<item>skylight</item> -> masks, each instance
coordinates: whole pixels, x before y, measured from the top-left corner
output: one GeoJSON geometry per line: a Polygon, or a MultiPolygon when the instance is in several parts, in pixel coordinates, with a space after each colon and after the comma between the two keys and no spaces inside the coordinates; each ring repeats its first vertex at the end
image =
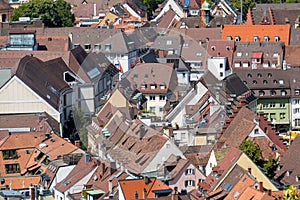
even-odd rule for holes
{"type": "Polygon", "coordinates": [[[100,74],[100,71],[96,68],[93,69],[88,72],[87,71],[88,76],[92,79],[100,74]]]}

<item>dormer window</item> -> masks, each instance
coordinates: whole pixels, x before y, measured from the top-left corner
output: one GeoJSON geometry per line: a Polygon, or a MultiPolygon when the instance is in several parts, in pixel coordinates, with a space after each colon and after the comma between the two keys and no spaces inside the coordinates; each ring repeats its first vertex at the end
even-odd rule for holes
{"type": "Polygon", "coordinates": [[[282,90],[281,93],[282,96],[286,96],[287,94],[288,93],[284,90],[282,90]]]}
{"type": "Polygon", "coordinates": [[[279,42],[279,36],[274,36],[274,40],[275,42],[279,42]]]}
{"type": "Polygon", "coordinates": [[[236,42],[240,41],[240,37],[239,36],[235,36],[235,40],[236,42]]]}
{"type": "Polygon", "coordinates": [[[214,46],[212,46],[211,49],[213,51],[215,51],[216,47],[214,46]]]}
{"type": "Polygon", "coordinates": [[[105,44],[105,51],[110,51],[111,49],[111,44],[105,44]]]}
{"type": "Polygon", "coordinates": [[[264,96],[265,94],[265,92],[261,90],[260,92],[259,90],[259,96],[264,96]]]}
{"type": "Polygon", "coordinates": [[[242,52],[237,52],[237,57],[241,57],[242,56],[242,52]]]}
{"type": "Polygon", "coordinates": [[[167,40],[166,44],[168,45],[172,45],[172,40],[167,40]]]}
{"type": "Polygon", "coordinates": [[[227,40],[231,41],[232,40],[232,36],[227,36],[227,38],[226,36],[227,40]]]}
{"type": "Polygon", "coordinates": [[[230,50],[230,46],[226,46],[226,50],[229,51],[230,50]]]}
{"type": "Polygon", "coordinates": [[[160,89],[166,89],[166,85],[165,84],[161,84],[160,87],[160,89]]]}
{"type": "Polygon", "coordinates": [[[259,42],[259,37],[258,36],[254,36],[254,42],[259,42]]]}
{"type": "Polygon", "coordinates": [[[150,89],[156,89],[156,86],[158,85],[154,84],[150,84],[150,89]]]}
{"type": "Polygon", "coordinates": [[[268,36],[264,36],[264,42],[268,42],[269,41],[269,37],[268,36]]]}
{"type": "Polygon", "coordinates": [[[284,84],[284,80],[280,79],[279,82],[280,85],[283,85],[284,84]]]}
{"type": "Polygon", "coordinates": [[[276,95],[276,91],[272,90],[271,90],[270,94],[271,92],[271,96],[275,96],[276,95]]]}
{"type": "Polygon", "coordinates": [[[142,83],[141,85],[141,89],[146,89],[147,88],[147,84],[146,83],[142,83]]]}
{"type": "Polygon", "coordinates": [[[76,48],[80,46],[80,44],[75,44],[73,45],[75,49],[76,48]]]}

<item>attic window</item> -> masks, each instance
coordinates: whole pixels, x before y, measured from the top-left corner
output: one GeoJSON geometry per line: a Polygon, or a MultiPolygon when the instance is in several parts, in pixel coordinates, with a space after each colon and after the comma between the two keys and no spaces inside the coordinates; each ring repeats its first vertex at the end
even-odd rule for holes
{"type": "Polygon", "coordinates": [[[75,49],[76,48],[80,46],[80,44],[75,44],[73,45],[75,49]]]}
{"type": "Polygon", "coordinates": [[[267,80],[263,80],[263,84],[267,84],[268,83],[267,80]]]}
{"type": "Polygon", "coordinates": [[[70,184],[72,182],[68,180],[69,181],[65,181],[63,184],[66,186],[70,184]]]}
{"type": "Polygon", "coordinates": [[[242,52],[237,52],[237,57],[241,57],[242,56],[242,52]]]}
{"type": "Polygon", "coordinates": [[[282,96],[286,96],[287,94],[288,93],[284,90],[282,90],[281,93],[282,96]]]}
{"type": "Polygon", "coordinates": [[[239,36],[235,36],[235,40],[236,42],[240,41],[240,37],[239,36]]]}
{"type": "Polygon", "coordinates": [[[268,73],[268,76],[269,78],[273,76],[272,75],[271,73],[268,73]]]}
{"type": "Polygon", "coordinates": [[[271,90],[270,94],[271,92],[271,96],[275,96],[276,95],[276,91],[272,90],[271,90]]]}
{"type": "Polygon", "coordinates": [[[167,40],[166,44],[168,45],[172,45],[172,40],[167,40]]]}
{"type": "Polygon", "coordinates": [[[111,49],[111,44],[105,44],[105,51],[110,51],[111,49]]]}
{"type": "Polygon", "coordinates": [[[202,55],[202,53],[201,52],[197,52],[196,55],[197,57],[201,57],[202,55]]]}
{"type": "Polygon", "coordinates": [[[279,36],[274,36],[274,40],[275,42],[279,42],[279,36]]]}
{"type": "Polygon", "coordinates": [[[281,85],[285,84],[284,83],[284,82],[281,78],[279,81],[280,86],[281,85]]]}
{"type": "Polygon", "coordinates": [[[94,46],[94,50],[97,51],[101,50],[100,49],[100,44],[95,44],[94,46]]]}
{"type": "Polygon", "coordinates": [[[48,41],[52,41],[52,38],[50,37],[49,36],[48,41]]]}
{"type": "Polygon", "coordinates": [[[268,36],[264,36],[264,42],[268,42],[269,41],[269,37],[268,36]]]}
{"type": "Polygon", "coordinates": [[[254,42],[258,42],[259,41],[259,37],[258,36],[254,36],[254,42]]]}
{"type": "Polygon", "coordinates": [[[259,90],[259,96],[264,96],[265,94],[265,92],[261,90],[260,92],[259,90]]]}
{"type": "Polygon", "coordinates": [[[214,46],[212,46],[211,49],[213,51],[215,51],[216,47],[214,46]]]}
{"type": "Polygon", "coordinates": [[[152,89],[156,89],[157,85],[155,84],[150,84],[150,88],[152,89]]]}
{"type": "Polygon", "coordinates": [[[143,83],[141,85],[141,89],[146,89],[147,88],[147,84],[143,83]]]}
{"type": "Polygon", "coordinates": [[[166,85],[165,84],[161,84],[160,87],[160,89],[166,89],[166,85]]]}
{"type": "Polygon", "coordinates": [[[229,51],[230,50],[230,46],[226,46],[226,50],[229,51]]]}
{"type": "Polygon", "coordinates": [[[232,37],[230,36],[225,37],[228,39],[226,40],[230,40],[228,41],[232,40],[232,37]]]}

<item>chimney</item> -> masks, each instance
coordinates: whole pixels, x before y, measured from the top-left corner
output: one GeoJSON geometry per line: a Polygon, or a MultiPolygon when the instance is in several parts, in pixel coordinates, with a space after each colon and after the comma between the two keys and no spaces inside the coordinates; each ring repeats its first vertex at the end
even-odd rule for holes
{"type": "Polygon", "coordinates": [[[142,125],[140,126],[139,137],[140,141],[145,135],[145,127],[146,126],[142,125]]]}
{"type": "Polygon", "coordinates": [[[252,172],[252,171],[251,167],[248,167],[248,173],[251,174],[252,172]]]}
{"type": "Polygon", "coordinates": [[[108,186],[109,194],[113,193],[112,192],[112,180],[110,178],[108,182],[108,186]]]}
{"type": "Polygon", "coordinates": [[[96,9],[97,11],[96,7],[96,4],[94,4],[94,16],[98,15],[97,14],[96,9]]]}
{"type": "Polygon", "coordinates": [[[29,188],[30,192],[30,200],[35,200],[35,189],[33,185],[31,183],[29,188]]]}
{"type": "Polygon", "coordinates": [[[176,185],[174,188],[174,194],[178,194],[178,187],[176,185]]]}
{"type": "Polygon", "coordinates": [[[268,191],[268,195],[271,196],[272,196],[272,190],[270,188],[268,191]]]}
{"type": "Polygon", "coordinates": [[[262,192],[263,192],[263,182],[259,182],[259,191],[262,192]]]}
{"type": "Polygon", "coordinates": [[[144,176],[144,180],[146,186],[147,185],[150,183],[150,178],[148,176],[144,176]]]}
{"type": "Polygon", "coordinates": [[[73,143],[76,143],[74,145],[79,148],[80,146],[80,140],[77,140],[73,143]]]}

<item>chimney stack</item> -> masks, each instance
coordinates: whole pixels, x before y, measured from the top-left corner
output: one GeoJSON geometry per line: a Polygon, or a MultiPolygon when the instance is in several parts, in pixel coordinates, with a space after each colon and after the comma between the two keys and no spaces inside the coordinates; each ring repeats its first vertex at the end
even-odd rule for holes
{"type": "Polygon", "coordinates": [[[109,194],[113,193],[112,192],[112,180],[110,178],[108,182],[108,186],[109,194]]]}
{"type": "Polygon", "coordinates": [[[263,182],[259,182],[259,191],[262,192],[263,192],[263,182]]]}
{"type": "Polygon", "coordinates": [[[139,137],[140,141],[145,135],[145,127],[146,126],[142,125],[140,126],[139,137]]]}
{"type": "Polygon", "coordinates": [[[144,178],[145,185],[148,185],[150,182],[150,178],[146,176],[144,178]]]}
{"type": "Polygon", "coordinates": [[[30,194],[30,200],[35,200],[35,189],[33,185],[31,183],[29,188],[30,194]]]}
{"type": "Polygon", "coordinates": [[[137,190],[134,194],[135,199],[138,199],[138,193],[137,190]]]}

